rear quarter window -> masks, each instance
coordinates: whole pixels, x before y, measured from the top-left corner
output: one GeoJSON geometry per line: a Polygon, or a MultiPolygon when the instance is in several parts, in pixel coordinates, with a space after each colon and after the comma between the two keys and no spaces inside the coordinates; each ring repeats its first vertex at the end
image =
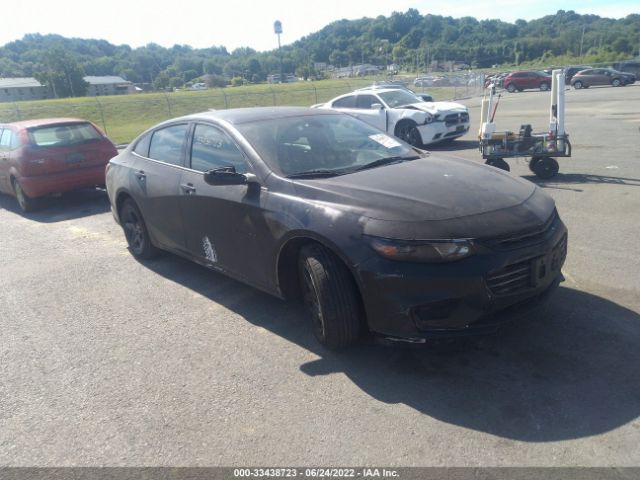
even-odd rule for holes
{"type": "Polygon", "coordinates": [[[148,157],[149,151],[149,147],[152,133],[147,133],[139,139],[134,147],[133,151],[137,154],[144,157],[148,157]]]}
{"type": "Polygon", "coordinates": [[[152,159],[175,165],[182,165],[182,156],[185,139],[188,128],[188,124],[182,124],[178,125],[174,125],[157,130],[152,135],[148,157],[152,159]]]}
{"type": "Polygon", "coordinates": [[[344,97],[333,102],[332,107],[337,108],[355,108],[356,101],[356,97],[354,95],[350,96],[344,97]]]}

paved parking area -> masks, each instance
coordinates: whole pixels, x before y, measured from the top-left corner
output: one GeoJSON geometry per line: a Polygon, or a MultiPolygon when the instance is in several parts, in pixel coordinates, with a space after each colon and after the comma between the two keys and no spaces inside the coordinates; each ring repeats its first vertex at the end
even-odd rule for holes
{"type": "MultiPolygon", "coordinates": [[[[433,344],[419,349],[393,348],[367,343],[343,353],[327,352],[315,343],[300,306],[288,304],[171,255],[140,264],[127,251],[122,233],[112,219],[103,191],[80,192],[52,200],[49,208],[27,216],[17,212],[12,199],[0,195],[0,465],[60,466],[101,465],[144,466],[275,465],[636,466],[640,464],[640,219],[640,85],[623,88],[598,88],[567,92],[568,131],[573,141],[574,157],[560,160],[560,174],[551,181],[537,182],[523,160],[511,161],[512,173],[535,181],[554,197],[571,234],[564,284],[544,307],[494,336],[433,344]]],[[[548,93],[504,94],[496,114],[499,128],[517,131],[524,122],[541,131],[548,123],[548,93]]],[[[481,161],[475,140],[480,101],[468,100],[474,125],[470,135],[436,152],[481,161]]]]}

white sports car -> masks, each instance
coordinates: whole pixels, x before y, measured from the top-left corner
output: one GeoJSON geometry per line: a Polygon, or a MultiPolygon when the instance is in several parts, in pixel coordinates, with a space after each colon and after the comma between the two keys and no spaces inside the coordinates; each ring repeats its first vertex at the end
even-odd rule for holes
{"type": "Polygon", "coordinates": [[[452,102],[424,102],[408,90],[389,88],[372,88],[358,90],[335,98],[324,104],[314,105],[315,108],[331,109],[347,113],[364,121],[377,128],[397,137],[414,146],[419,147],[433,143],[452,140],[465,134],[470,128],[468,108],[461,104],[452,102]]]}

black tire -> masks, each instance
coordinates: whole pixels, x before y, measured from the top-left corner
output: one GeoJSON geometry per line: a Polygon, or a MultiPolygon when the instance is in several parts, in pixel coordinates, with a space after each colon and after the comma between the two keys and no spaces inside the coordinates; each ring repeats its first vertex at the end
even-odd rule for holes
{"type": "Polygon", "coordinates": [[[313,244],[303,247],[300,253],[298,264],[300,283],[304,301],[311,315],[314,335],[321,344],[330,349],[339,349],[344,348],[356,342],[360,336],[363,319],[361,304],[355,283],[349,271],[342,261],[326,248],[318,244],[313,244]]]}
{"type": "Polygon", "coordinates": [[[512,83],[508,85],[507,88],[506,88],[509,93],[514,93],[517,89],[517,87],[513,84],[512,83]]]}
{"type": "Polygon", "coordinates": [[[405,120],[400,122],[396,127],[395,136],[399,138],[409,144],[416,147],[421,148],[423,145],[419,131],[418,131],[416,123],[412,121],[405,120]]]}
{"type": "Polygon", "coordinates": [[[150,259],[158,255],[159,251],[152,243],[144,220],[137,206],[133,200],[127,198],[120,209],[120,222],[124,232],[130,251],[136,258],[143,259],[150,259]]]}
{"type": "Polygon", "coordinates": [[[559,169],[559,164],[555,159],[551,158],[542,158],[532,167],[535,174],[541,179],[548,179],[554,177],[558,173],[559,169]]]}
{"type": "Polygon", "coordinates": [[[535,168],[537,163],[542,160],[542,157],[532,157],[529,163],[529,168],[534,174],[536,173],[535,168]]]}
{"type": "Polygon", "coordinates": [[[510,171],[510,167],[509,165],[504,159],[500,158],[493,158],[491,159],[487,159],[485,163],[487,165],[489,165],[506,171],[510,171]]]}
{"type": "Polygon", "coordinates": [[[617,78],[614,78],[611,83],[612,86],[617,87],[621,86],[622,84],[621,80],[617,78]]]}
{"type": "Polygon", "coordinates": [[[17,180],[13,179],[12,184],[14,192],[18,205],[23,212],[30,212],[36,209],[37,204],[36,200],[30,197],[25,193],[20,184],[17,180]]]}
{"type": "Polygon", "coordinates": [[[573,86],[574,86],[575,89],[582,89],[583,87],[583,83],[580,81],[576,81],[573,86]]]}
{"type": "Polygon", "coordinates": [[[539,89],[542,91],[547,91],[549,90],[550,86],[548,82],[542,82],[540,85],[539,89]]]}

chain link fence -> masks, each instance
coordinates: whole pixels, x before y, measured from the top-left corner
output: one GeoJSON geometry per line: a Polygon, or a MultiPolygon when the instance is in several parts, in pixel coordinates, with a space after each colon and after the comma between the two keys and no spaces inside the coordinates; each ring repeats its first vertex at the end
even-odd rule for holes
{"type": "MultiPolygon", "coordinates": [[[[164,120],[211,109],[223,109],[262,106],[308,106],[325,102],[339,95],[372,85],[376,79],[354,79],[314,83],[302,82],[293,84],[259,85],[210,89],[202,91],[188,91],[145,93],[130,95],[90,97],[24,102],[0,103],[0,122],[11,122],[30,119],[60,117],[86,118],[101,127],[115,143],[127,143],[144,130],[164,120]]],[[[414,91],[431,94],[435,100],[452,100],[481,94],[484,76],[470,74],[436,77],[434,81],[418,81],[413,77],[396,78],[414,91]]]]}

